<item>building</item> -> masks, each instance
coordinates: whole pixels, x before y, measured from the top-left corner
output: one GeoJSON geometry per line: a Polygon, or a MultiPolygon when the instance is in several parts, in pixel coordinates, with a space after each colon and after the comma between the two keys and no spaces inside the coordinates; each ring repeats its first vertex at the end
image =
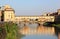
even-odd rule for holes
{"type": "MultiPolygon", "coordinates": [[[[21,22],[21,21],[39,21],[39,22],[54,22],[56,18],[57,18],[58,21],[58,18],[57,17],[60,15],[60,9],[58,9],[56,13],[52,13],[52,14],[49,13],[49,14],[46,14],[41,16],[15,16],[15,12],[14,9],[8,5],[5,5],[2,11],[2,9],[0,10],[0,21],[3,21],[3,22],[9,22],[9,21],[12,21],[12,22],[21,22]],[[56,18],[55,17],[56,17],[56,18]]],[[[59,19],[60,19],[60,18],[59,19]]]]}
{"type": "MultiPolygon", "coordinates": [[[[15,21],[15,14],[14,13],[16,12],[9,5],[5,5],[3,10],[1,10],[2,18],[1,18],[2,20],[0,20],[5,22],[12,21],[14,22],[15,21]],[[3,12],[2,12],[3,11],[3,12]]],[[[0,17],[1,17],[1,16],[0,17]]]]}

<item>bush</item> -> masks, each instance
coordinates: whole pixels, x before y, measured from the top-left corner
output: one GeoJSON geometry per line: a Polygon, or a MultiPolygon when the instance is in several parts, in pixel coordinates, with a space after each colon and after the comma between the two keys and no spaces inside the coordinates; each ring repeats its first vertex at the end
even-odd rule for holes
{"type": "Polygon", "coordinates": [[[16,24],[12,22],[7,22],[3,23],[0,23],[0,39],[21,39],[19,38],[23,35],[19,33],[18,32],[18,28],[17,24],[16,24]]]}
{"type": "Polygon", "coordinates": [[[5,28],[7,35],[6,34],[6,39],[17,39],[17,31],[18,33],[17,28],[18,28],[16,24],[12,23],[4,23],[5,28]]]}
{"type": "Polygon", "coordinates": [[[47,26],[53,26],[51,25],[55,23],[52,22],[46,22],[42,25],[47,26]]]}

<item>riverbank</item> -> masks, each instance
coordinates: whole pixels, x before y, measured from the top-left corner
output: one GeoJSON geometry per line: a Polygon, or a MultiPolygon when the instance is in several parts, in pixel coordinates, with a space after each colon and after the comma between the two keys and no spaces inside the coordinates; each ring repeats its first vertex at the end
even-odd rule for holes
{"type": "Polygon", "coordinates": [[[50,27],[54,27],[55,29],[55,34],[58,36],[60,33],[60,23],[56,22],[47,22],[43,24],[45,25],[44,26],[50,27]]]}
{"type": "Polygon", "coordinates": [[[49,27],[55,27],[55,26],[59,28],[60,28],[60,23],[52,22],[46,22],[42,25],[49,27]]]}
{"type": "Polygon", "coordinates": [[[0,39],[20,39],[23,35],[22,34],[18,32],[19,28],[20,27],[16,26],[18,25],[12,22],[2,22],[4,23],[0,23],[0,39]]]}

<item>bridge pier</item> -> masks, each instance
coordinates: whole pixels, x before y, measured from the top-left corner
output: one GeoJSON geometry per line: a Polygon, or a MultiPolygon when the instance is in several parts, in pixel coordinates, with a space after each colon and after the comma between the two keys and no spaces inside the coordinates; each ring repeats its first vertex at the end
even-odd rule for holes
{"type": "Polygon", "coordinates": [[[40,26],[42,25],[42,27],[45,22],[37,22],[41,25],[40,26]]]}

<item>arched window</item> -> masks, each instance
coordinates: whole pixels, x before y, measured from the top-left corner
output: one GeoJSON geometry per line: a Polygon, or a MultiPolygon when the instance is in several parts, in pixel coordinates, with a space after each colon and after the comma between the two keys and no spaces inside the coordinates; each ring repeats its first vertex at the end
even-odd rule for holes
{"type": "Polygon", "coordinates": [[[38,21],[38,19],[35,19],[35,21],[38,21]]]}

